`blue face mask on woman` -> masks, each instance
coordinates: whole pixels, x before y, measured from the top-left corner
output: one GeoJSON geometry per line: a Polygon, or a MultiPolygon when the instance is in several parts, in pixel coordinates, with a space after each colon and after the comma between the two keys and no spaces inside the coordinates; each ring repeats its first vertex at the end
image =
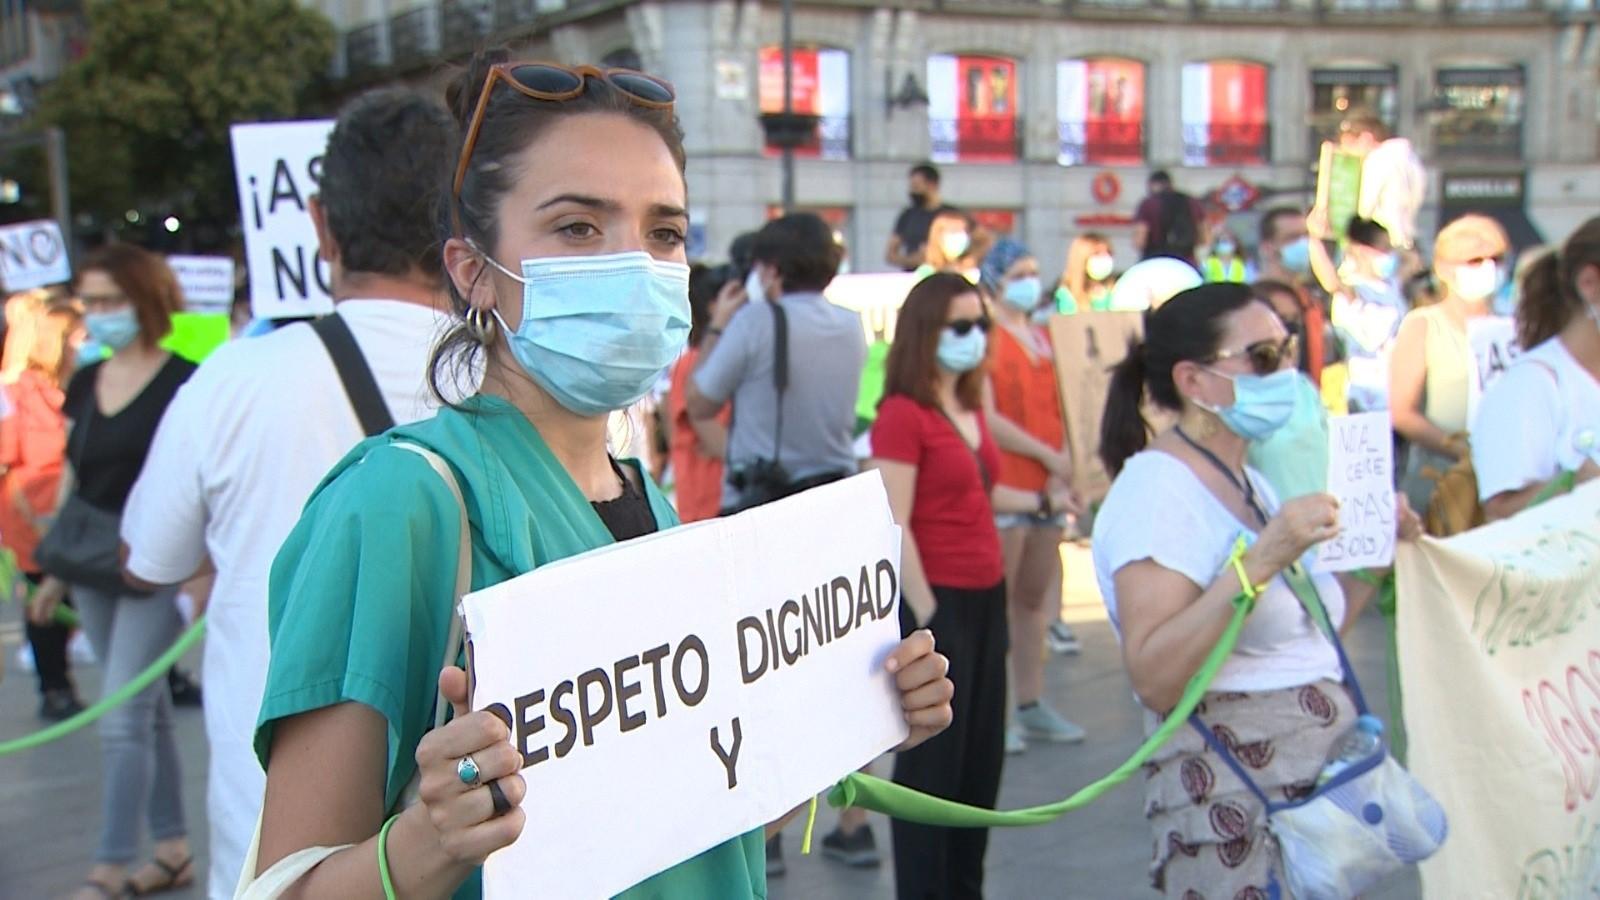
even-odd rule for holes
{"type": "Polygon", "coordinates": [[[1309,246],[1309,238],[1301,237],[1282,248],[1280,252],[1280,258],[1284,267],[1290,271],[1299,274],[1304,274],[1310,271],[1309,246]]]}
{"type": "Polygon", "coordinates": [[[1227,428],[1246,440],[1259,441],[1271,436],[1286,424],[1295,412],[1299,373],[1293,369],[1283,369],[1266,376],[1252,374],[1230,375],[1218,372],[1213,373],[1230,379],[1234,384],[1235,401],[1229,407],[1216,407],[1200,404],[1202,408],[1215,413],[1227,428]]]}
{"type": "Polygon", "coordinates": [[[941,329],[937,355],[938,364],[948,371],[958,374],[963,374],[977,368],[983,361],[987,348],[987,335],[980,329],[974,326],[963,335],[958,335],[949,328],[941,329]]]}
{"type": "Polygon", "coordinates": [[[1033,310],[1037,305],[1042,294],[1042,284],[1040,278],[1033,276],[1018,279],[1005,284],[1001,296],[1006,304],[1019,311],[1028,312],[1033,310]]]}
{"type": "Polygon", "coordinates": [[[641,251],[598,256],[557,257],[522,260],[520,277],[485,254],[491,266],[524,285],[522,319],[515,331],[495,312],[512,353],[526,374],[566,409],[582,416],[597,416],[628,407],[647,394],[684,350],[691,324],[688,290],[689,266],[680,263],[660,261],[641,251]]]}
{"type": "Polygon", "coordinates": [[[86,314],[84,318],[85,329],[92,340],[114,351],[119,351],[132,343],[139,334],[140,328],[136,312],[132,306],[128,305],[112,311],[86,314]]]}

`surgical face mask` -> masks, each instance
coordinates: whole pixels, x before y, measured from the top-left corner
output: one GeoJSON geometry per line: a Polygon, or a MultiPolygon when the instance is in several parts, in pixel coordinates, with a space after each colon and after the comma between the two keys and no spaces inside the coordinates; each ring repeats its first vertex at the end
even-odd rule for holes
{"type": "Polygon", "coordinates": [[[1287,423],[1295,412],[1299,373],[1292,369],[1283,369],[1266,376],[1247,374],[1234,375],[1208,370],[1233,382],[1235,397],[1233,404],[1227,407],[1214,407],[1200,402],[1196,404],[1218,416],[1227,428],[1246,440],[1259,441],[1271,436],[1287,423]]]}
{"type": "Polygon", "coordinates": [[[970,245],[970,237],[966,231],[950,231],[943,234],[940,239],[940,248],[947,259],[953,261],[962,257],[967,251],[970,245]]]}
{"type": "Polygon", "coordinates": [[[1219,241],[1214,248],[1216,254],[1220,256],[1232,256],[1237,250],[1236,244],[1230,241],[1219,241]]]}
{"type": "Polygon", "coordinates": [[[84,318],[85,329],[92,340],[114,351],[119,351],[131,344],[139,334],[140,330],[136,313],[131,304],[112,311],[86,314],[84,318]]]}
{"type": "Polygon", "coordinates": [[[1454,291],[1457,296],[1469,302],[1478,302],[1488,299],[1500,288],[1501,276],[1498,264],[1493,259],[1487,259],[1475,264],[1466,264],[1458,266],[1455,271],[1454,291]]]}
{"type": "Polygon", "coordinates": [[[744,286],[749,303],[758,305],[767,301],[765,288],[757,268],[752,267],[745,281],[744,286]]]}
{"type": "Polygon", "coordinates": [[[1281,248],[1280,253],[1280,260],[1286,269],[1297,274],[1304,274],[1310,271],[1309,237],[1301,237],[1281,248]]]}
{"type": "Polygon", "coordinates": [[[1513,316],[1520,297],[1520,292],[1517,287],[1515,279],[1509,279],[1496,292],[1491,302],[1491,310],[1494,315],[1505,317],[1513,316]]]}
{"type": "Polygon", "coordinates": [[[1005,303],[1013,308],[1023,312],[1031,311],[1037,306],[1042,292],[1042,282],[1036,275],[1015,280],[1005,284],[1001,296],[1005,303]]]}
{"type": "Polygon", "coordinates": [[[928,193],[917,191],[911,191],[908,196],[912,207],[921,209],[926,206],[928,199],[928,193]]]}
{"type": "Polygon", "coordinates": [[[1387,253],[1375,257],[1372,264],[1374,273],[1379,279],[1386,281],[1392,280],[1398,272],[1399,264],[1399,257],[1393,253],[1387,253]]]}
{"type": "Polygon", "coordinates": [[[964,335],[957,335],[949,328],[941,329],[937,355],[939,365],[952,373],[961,374],[971,371],[981,364],[985,356],[987,348],[987,336],[981,329],[973,328],[964,335]]]}
{"type": "Polygon", "coordinates": [[[1086,264],[1086,276],[1093,281],[1103,281],[1107,279],[1113,274],[1115,263],[1111,254],[1102,253],[1090,257],[1086,264]]]}
{"type": "Polygon", "coordinates": [[[514,331],[495,313],[514,357],[529,378],[571,413],[593,417],[626,408],[647,394],[685,349],[691,320],[688,290],[688,265],[657,260],[643,251],[607,255],[526,259],[521,262],[522,275],[516,275],[485,254],[489,264],[524,285],[521,325],[514,331]]]}

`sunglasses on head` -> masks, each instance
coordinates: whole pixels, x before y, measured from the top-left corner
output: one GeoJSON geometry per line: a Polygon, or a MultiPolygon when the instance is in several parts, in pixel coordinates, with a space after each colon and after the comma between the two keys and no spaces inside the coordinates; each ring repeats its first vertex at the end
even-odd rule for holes
{"type": "Polygon", "coordinates": [[[991,326],[991,319],[986,315],[976,318],[964,318],[952,320],[945,323],[945,327],[957,336],[964,337],[975,328],[982,332],[987,334],[991,326]]]}
{"type": "Polygon", "coordinates": [[[1238,357],[1248,358],[1252,371],[1258,375],[1268,375],[1278,371],[1293,357],[1298,348],[1299,336],[1292,334],[1281,340],[1264,340],[1253,343],[1240,350],[1223,351],[1213,356],[1210,362],[1215,363],[1238,357]]]}
{"type": "Polygon", "coordinates": [[[671,109],[675,102],[675,91],[669,83],[649,75],[626,69],[602,69],[588,65],[571,67],[550,63],[502,63],[494,65],[486,78],[464,140],[453,182],[451,214],[455,233],[461,235],[460,202],[461,190],[495,84],[502,82],[528,97],[547,102],[565,102],[581,96],[588,90],[591,79],[603,82],[636,105],[651,109],[671,109]]]}

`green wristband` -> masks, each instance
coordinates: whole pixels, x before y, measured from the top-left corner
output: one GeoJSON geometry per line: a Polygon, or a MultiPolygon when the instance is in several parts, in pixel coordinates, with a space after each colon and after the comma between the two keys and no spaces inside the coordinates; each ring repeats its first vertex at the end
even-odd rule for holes
{"type": "Polygon", "coordinates": [[[386,821],[379,832],[377,846],[378,864],[383,889],[386,900],[396,900],[396,895],[389,867],[386,849],[387,836],[400,814],[395,814],[386,821]]]}

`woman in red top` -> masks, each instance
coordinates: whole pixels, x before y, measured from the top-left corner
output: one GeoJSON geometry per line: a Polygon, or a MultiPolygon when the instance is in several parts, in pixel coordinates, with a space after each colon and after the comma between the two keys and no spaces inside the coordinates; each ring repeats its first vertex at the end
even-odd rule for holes
{"type": "Polygon", "coordinates": [[[669,395],[670,431],[670,452],[677,509],[682,522],[688,523],[717,517],[720,511],[725,449],[731,405],[725,406],[716,419],[697,422],[688,415],[686,393],[689,376],[695,371],[701,341],[710,322],[711,307],[724,287],[708,267],[696,265],[690,274],[691,329],[688,349],[671,370],[669,395]]]}
{"type": "MultiPolygon", "coordinates": [[[[31,291],[15,295],[5,303],[6,336],[0,371],[10,412],[0,423],[0,543],[15,554],[19,571],[32,586],[40,583],[43,575],[32,557],[45,522],[54,514],[60,492],[66,434],[62,385],[70,374],[74,356],[67,350],[68,339],[79,326],[80,316],[68,305],[51,306],[47,291],[31,291]]],[[[71,679],[67,647],[71,629],[59,624],[38,624],[28,621],[25,628],[33,653],[41,697],[40,717],[58,722],[83,710],[71,679]]]]}
{"type": "MultiPolygon", "coordinates": [[[[903,526],[901,618],[904,631],[927,626],[949,661],[956,719],[945,733],[896,758],[894,781],[928,793],[987,808],[995,805],[1002,767],[1007,633],[1004,567],[995,512],[1033,512],[1040,508],[1039,495],[994,485],[1002,463],[982,410],[987,333],[991,324],[977,289],[961,275],[940,272],[913,287],[898,316],[896,338],[888,359],[885,393],[872,432],[872,466],[881,472],[895,519],[903,526]]],[[[892,822],[897,891],[900,898],[981,897],[987,830],[923,826],[896,820],[892,822]]]]}
{"type": "Polygon", "coordinates": [[[998,484],[1036,496],[1036,510],[997,514],[1006,569],[1013,697],[1018,707],[1005,741],[1008,753],[1024,752],[1027,738],[1062,743],[1081,742],[1086,733],[1043,701],[1046,630],[1059,618],[1063,576],[1060,546],[1069,513],[1082,512],[1068,485],[1072,470],[1051,345],[1045,330],[1031,322],[1030,313],[1037,307],[1042,290],[1037,261],[1022,244],[1006,238],[992,248],[981,266],[981,286],[993,298],[997,326],[989,348],[990,377],[984,407],[1002,454],[998,484]]]}

